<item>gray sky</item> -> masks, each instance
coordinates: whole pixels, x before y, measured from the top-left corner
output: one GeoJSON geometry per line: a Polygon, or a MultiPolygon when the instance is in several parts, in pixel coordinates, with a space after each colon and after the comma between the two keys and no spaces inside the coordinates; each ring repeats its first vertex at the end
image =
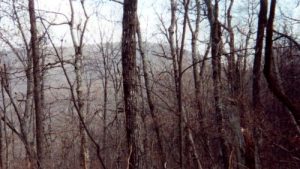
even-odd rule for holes
{"type": "MultiPolygon", "coordinates": [[[[92,43],[99,40],[100,33],[104,34],[104,38],[110,39],[113,33],[113,41],[120,41],[121,36],[121,32],[122,6],[117,3],[108,1],[100,4],[98,0],[86,0],[86,7],[89,15],[91,16],[88,25],[88,31],[86,35],[86,39],[88,43],[92,43]]],[[[158,22],[157,18],[157,14],[161,14],[162,12],[167,10],[169,1],[165,0],[158,1],[152,0],[139,0],[138,12],[141,24],[141,28],[144,36],[151,39],[152,35],[157,31],[157,26],[158,22]]],[[[37,7],[39,9],[42,11],[53,11],[64,14],[70,18],[70,9],[68,0],[38,0],[37,7]]],[[[55,32],[57,40],[63,38],[69,39],[69,31],[68,26],[64,25],[62,26],[56,26],[52,28],[52,31],[55,32]]],[[[84,18],[82,12],[79,1],[78,0],[73,2],[75,9],[75,24],[82,22],[84,18]]],[[[65,18],[59,15],[49,14],[49,13],[44,17],[48,20],[54,21],[54,17],[56,17],[55,22],[56,23],[66,22],[65,18]]],[[[70,43],[68,39],[66,43],[70,43]]]]}
{"type": "MultiPolygon", "coordinates": [[[[88,43],[92,43],[99,42],[101,32],[105,41],[111,38],[114,42],[119,42],[121,38],[121,31],[122,27],[121,23],[122,15],[122,7],[120,4],[106,0],[104,2],[100,2],[100,0],[86,0],[86,6],[89,16],[91,16],[88,24],[85,42],[88,43]]],[[[165,40],[159,32],[159,27],[160,23],[158,17],[162,17],[165,22],[167,27],[169,26],[170,15],[169,10],[169,0],[138,0],[138,12],[141,24],[141,29],[144,37],[147,41],[158,42],[165,40]]],[[[51,11],[64,14],[70,19],[70,13],[69,0],[36,0],[37,4],[36,7],[41,11],[40,14],[49,21],[57,23],[66,22],[66,18],[61,15],[56,15],[52,13],[46,13],[43,11],[51,11]]],[[[300,20],[300,5],[295,9],[296,3],[295,5],[296,0],[278,0],[278,7],[287,15],[300,20]]],[[[60,42],[61,38],[65,40],[65,45],[71,45],[69,28],[66,24],[61,26],[53,26],[50,31],[56,41],[60,42]]],[[[245,11],[241,11],[241,6],[250,0],[235,0],[233,17],[236,23],[243,22],[240,15],[245,11]]],[[[76,25],[84,20],[79,0],[74,0],[73,2],[75,9],[75,19],[76,25]]],[[[200,37],[204,39],[210,34],[207,28],[207,23],[202,23],[201,28],[200,37]]],[[[299,24],[294,27],[296,33],[300,33],[299,24]]],[[[280,12],[277,9],[277,16],[280,12]]],[[[278,20],[278,25],[282,21],[278,20]]],[[[220,2],[224,2],[227,0],[223,0],[220,2]]]]}

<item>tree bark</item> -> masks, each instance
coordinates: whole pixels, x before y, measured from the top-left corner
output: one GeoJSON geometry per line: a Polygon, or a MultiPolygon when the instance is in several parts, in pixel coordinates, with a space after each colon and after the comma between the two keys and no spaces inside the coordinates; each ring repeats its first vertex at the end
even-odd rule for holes
{"type": "Polygon", "coordinates": [[[41,103],[41,77],[40,64],[39,57],[40,59],[39,46],[37,28],[36,22],[35,7],[34,0],[29,0],[28,6],[29,10],[30,23],[31,43],[31,50],[33,65],[33,85],[34,103],[35,107],[36,139],[37,162],[38,168],[42,169],[45,168],[45,152],[46,154],[45,148],[46,142],[45,138],[44,123],[44,119],[43,109],[41,103]]]}
{"type": "Polygon", "coordinates": [[[226,151],[225,153],[226,148],[224,144],[224,140],[222,136],[223,116],[223,111],[222,109],[223,105],[221,95],[221,61],[220,63],[221,55],[221,27],[218,18],[219,7],[218,6],[218,1],[216,0],[214,5],[212,5],[212,1],[206,0],[205,1],[207,7],[208,17],[210,23],[211,33],[211,47],[212,65],[213,87],[214,105],[215,111],[213,115],[214,126],[215,125],[214,129],[216,136],[212,140],[210,145],[214,160],[214,164],[215,164],[214,168],[224,169],[228,167],[228,161],[226,157],[226,151]]]}
{"type": "Polygon", "coordinates": [[[84,128],[83,123],[85,123],[85,119],[86,115],[84,112],[83,90],[82,78],[83,74],[82,56],[82,52],[80,47],[76,47],[78,48],[75,48],[75,67],[76,85],[76,89],[78,108],[78,113],[80,113],[83,121],[79,121],[79,125],[80,145],[80,165],[82,169],[89,169],[89,153],[87,145],[87,138],[86,133],[84,128]]]}
{"type": "Polygon", "coordinates": [[[127,143],[128,149],[128,160],[127,169],[138,169],[142,167],[139,164],[138,129],[137,116],[138,118],[137,97],[138,93],[137,82],[137,77],[136,54],[136,36],[135,36],[137,25],[137,0],[124,0],[123,11],[123,20],[122,25],[123,23],[122,42],[122,66],[123,70],[122,74],[123,78],[123,87],[125,108],[126,122],[127,143]]]}
{"type": "Polygon", "coordinates": [[[265,28],[267,22],[268,0],[261,0],[260,3],[260,9],[258,21],[257,36],[255,49],[255,53],[253,69],[253,74],[252,95],[253,112],[256,114],[253,118],[253,124],[252,132],[254,143],[254,152],[246,152],[247,156],[246,160],[246,164],[250,169],[255,167],[255,169],[259,169],[261,168],[260,159],[260,152],[259,154],[261,135],[260,130],[259,125],[260,127],[260,122],[259,118],[262,114],[262,105],[261,101],[260,96],[261,68],[261,60],[262,56],[263,44],[265,28]],[[254,167],[253,165],[253,160],[254,158],[255,163],[254,167]]]}
{"type": "MultiPolygon", "coordinates": [[[[86,27],[88,20],[88,16],[87,16],[84,4],[84,0],[81,1],[81,6],[84,12],[85,17],[84,26],[82,32],[80,32],[80,36],[78,42],[75,37],[76,37],[74,30],[77,29],[77,31],[79,31],[79,27],[75,28],[74,17],[75,14],[73,4],[71,0],[69,0],[70,7],[71,11],[71,19],[69,25],[69,27],[73,44],[73,46],[75,54],[74,66],[75,72],[76,93],[77,97],[73,100],[74,104],[76,104],[77,112],[79,116],[79,126],[80,148],[80,158],[79,156],[80,161],[79,161],[81,169],[89,169],[90,167],[90,163],[88,146],[87,137],[87,130],[85,123],[86,116],[86,112],[84,112],[83,88],[83,81],[82,77],[84,72],[83,61],[83,52],[82,54],[83,46],[83,39],[86,28],[86,27]]],[[[104,167],[102,163],[103,162],[101,158],[98,159],[101,161],[102,167],[104,167]]],[[[97,149],[99,145],[96,144],[97,149]]],[[[97,150],[97,153],[99,153],[99,150],[97,150]]]]}
{"type": "MultiPolygon", "coordinates": [[[[8,160],[9,162],[8,155],[9,155],[8,148],[9,144],[8,141],[8,137],[6,125],[7,121],[6,120],[7,111],[6,106],[6,100],[4,90],[4,80],[2,75],[2,71],[0,72],[1,74],[1,94],[3,110],[3,115],[4,121],[3,119],[4,124],[3,126],[5,142],[6,151],[5,152],[5,161],[4,163],[5,169],[8,169],[9,168],[9,164],[8,160]]],[[[3,150],[1,150],[0,152],[1,154],[3,150]]],[[[3,162],[3,157],[2,159],[2,164],[3,162]]],[[[1,169],[4,168],[3,166],[1,169]]]]}
{"type": "Polygon", "coordinates": [[[255,49],[255,53],[253,69],[253,84],[252,97],[253,107],[256,108],[261,108],[262,104],[260,98],[260,86],[261,66],[261,60],[263,47],[263,43],[265,27],[267,22],[268,1],[269,0],[261,0],[260,3],[260,10],[258,18],[258,23],[257,36],[255,49]]]}
{"type": "MultiPolygon", "coordinates": [[[[108,67],[107,63],[108,55],[107,57],[104,51],[102,53],[103,57],[104,75],[104,80],[103,85],[104,91],[103,95],[104,99],[103,108],[103,123],[104,121],[103,128],[103,138],[102,142],[103,146],[103,154],[106,154],[107,151],[106,150],[107,130],[107,114],[108,96],[108,67]]],[[[106,163],[107,159],[104,155],[104,163],[106,163]]],[[[108,46],[105,47],[108,48],[108,46]]],[[[102,50],[104,50],[103,48],[102,50]]],[[[108,50],[107,48],[106,50],[108,50]]]]}

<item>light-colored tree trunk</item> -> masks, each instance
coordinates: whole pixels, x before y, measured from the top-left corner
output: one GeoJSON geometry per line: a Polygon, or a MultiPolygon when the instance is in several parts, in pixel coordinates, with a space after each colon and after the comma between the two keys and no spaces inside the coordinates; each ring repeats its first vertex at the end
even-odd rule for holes
{"type": "Polygon", "coordinates": [[[80,167],[83,169],[89,169],[90,167],[90,163],[88,147],[87,136],[85,125],[86,113],[84,112],[83,87],[83,75],[84,71],[83,62],[83,52],[82,54],[83,46],[83,37],[88,20],[88,17],[86,13],[84,4],[84,0],[80,2],[85,15],[85,19],[83,31],[80,34],[80,38],[76,40],[75,30],[79,31],[79,27],[75,28],[74,17],[75,13],[73,4],[72,0],[69,0],[71,11],[70,29],[71,37],[72,39],[75,56],[74,65],[75,72],[76,94],[76,101],[75,101],[77,105],[77,110],[76,110],[79,116],[79,126],[80,148],[80,155],[79,159],[80,167]]]}
{"type": "Polygon", "coordinates": [[[89,169],[89,153],[87,143],[87,138],[85,130],[83,124],[81,124],[85,122],[86,113],[85,115],[84,110],[83,91],[82,77],[83,75],[82,55],[82,54],[81,49],[78,47],[79,48],[75,49],[75,68],[76,88],[77,100],[78,106],[78,110],[80,114],[82,117],[83,122],[81,121],[79,121],[79,126],[80,146],[80,167],[83,169],[89,169]]]}

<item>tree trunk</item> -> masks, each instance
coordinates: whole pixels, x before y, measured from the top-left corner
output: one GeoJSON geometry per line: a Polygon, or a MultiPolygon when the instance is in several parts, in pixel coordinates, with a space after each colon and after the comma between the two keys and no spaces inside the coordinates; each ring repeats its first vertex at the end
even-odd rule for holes
{"type": "Polygon", "coordinates": [[[210,23],[211,31],[211,47],[212,65],[213,87],[214,105],[215,111],[213,115],[213,119],[215,127],[214,126],[214,131],[216,135],[212,140],[210,145],[211,149],[211,153],[213,154],[214,161],[213,163],[215,164],[213,168],[224,169],[228,167],[228,161],[226,157],[226,151],[225,153],[226,148],[224,144],[224,140],[222,136],[223,120],[223,109],[222,111],[223,105],[221,95],[221,65],[220,61],[221,57],[221,27],[218,18],[218,13],[219,9],[218,5],[218,1],[216,0],[214,5],[212,5],[212,2],[208,0],[205,0],[208,12],[208,18],[210,23]]]}
{"type": "Polygon", "coordinates": [[[257,39],[256,38],[255,55],[253,69],[253,84],[252,95],[253,113],[258,114],[253,117],[253,127],[252,131],[254,143],[254,152],[246,152],[247,156],[246,160],[246,164],[250,169],[253,168],[252,161],[255,160],[255,169],[261,169],[260,159],[259,154],[261,136],[259,127],[260,125],[260,121],[258,117],[262,116],[262,105],[260,97],[260,85],[261,77],[260,79],[261,73],[261,62],[263,46],[264,33],[267,20],[268,0],[261,0],[260,3],[260,9],[258,22],[257,39]]]}
{"type": "MultiPolygon", "coordinates": [[[[141,99],[139,103],[141,106],[140,110],[141,122],[142,124],[140,128],[140,139],[139,143],[141,148],[141,152],[142,156],[140,160],[141,167],[145,169],[150,169],[151,165],[152,167],[153,165],[150,154],[150,149],[148,136],[147,125],[147,115],[145,109],[145,101],[143,91],[141,75],[141,71],[138,66],[138,86],[140,86],[139,89],[139,95],[141,99]]],[[[137,29],[139,29],[138,27],[137,29]]]]}
{"type": "Polygon", "coordinates": [[[259,109],[257,108],[261,108],[260,91],[260,86],[261,66],[261,60],[263,47],[263,43],[265,27],[267,22],[267,16],[268,0],[261,0],[260,3],[260,12],[259,12],[257,36],[255,50],[255,55],[253,69],[253,86],[252,97],[253,107],[259,109]]]}
{"type": "Polygon", "coordinates": [[[139,164],[139,149],[138,144],[139,146],[138,137],[138,118],[137,97],[138,93],[137,82],[137,77],[136,54],[136,36],[135,36],[137,25],[137,0],[124,0],[123,11],[123,20],[122,25],[123,23],[122,42],[122,66],[123,70],[122,74],[123,78],[123,86],[125,109],[126,120],[126,124],[127,142],[128,150],[127,169],[138,169],[142,167],[139,164]]]}
{"type": "MultiPolygon", "coordinates": [[[[104,82],[103,86],[104,90],[104,95],[103,118],[103,123],[104,121],[103,128],[103,138],[102,142],[103,146],[103,154],[106,154],[107,150],[106,152],[107,147],[106,143],[107,137],[107,113],[108,95],[108,76],[107,71],[108,73],[107,59],[107,55],[106,57],[103,51],[103,57],[104,75],[104,82]]],[[[103,160],[104,160],[105,165],[107,160],[108,159],[110,159],[105,156],[107,155],[105,155],[103,160]]],[[[107,47],[108,49],[108,46],[107,47]]]]}
{"type": "Polygon", "coordinates": [[[273,24],[275,16],[276,2],[276,0],[272,0],[271,3],[271,7],[268,21],[267,26],[266,42],[265,51],[265,57],[264,74],[266,78],[268,85],[268,86],[271,91],[280,102],[288,108],[291,113],[292,121],[296,121],[297,125],[300,126],[300,106],[295,103],[294,102],[289,96],[285,94],[284,90],[280,87],[280,83],[278,78],[277,78],[272,71],[274,69],[273,46],[273,24]]]}
{"type": "MultiPolygon", "coordinates": [[[[9,158],[8,160],[9,151],[8,146],[9,148],[8,137],[8,136],[6,124],[7,122],[6,117],[7,113],[6,104],[6,100],[4,90],[4,80],[2,76],[2,72],[0,72],[1,74],[1,93],[3,108],[3,115],[4,121],[3,119],[4,123],[3,128],[4,132],[5,144],[6,149],[5,154],[5,161],[4,163],[5,169],[8,169],[9,167],[9,158]]],[[[3,150],[0,152],[1,153],[3,150]]],[[[3,166],[2,168],[4,168],[3,166]]]]}
{"type": "Polygon", "coordinates": [[[41,75],[39,59],[40,58],[38,36],[36,22],[35,9],[34,0],[29,0],[28,6],[29,10],[30,23],[31,43],[31,51],[33,63],[33,84],[34,103],[35,107],[36,139],[37,162],[38,168],[42,168],[41,169],[45,168],[45,145],[46,145],[44,129],[44,119],[43,109],[41,103],[41,75]]]}
{"type": "Polygon", "coordinates": [[[85,31],[86,26],[88,21],[88,18],[84,4],[84,0],[80,1],[82,9],[84,12],[85,19],[83,28],[84,29],[79,31],[80,27],[79,26],[75,28],[74,17],[75,14],[73,4],[71,0],[69,0],[70,7],[71,13],[71,19],[69,23],[69,27],[74,49],[75,55],[74,66],[75,72],[76,94],[76,98],[74,95],[73,90],[71,90],[74,104],[79,117],[79,126],[80,148],[80,154],[79,159],[80,167],[83,169],[89,169],[90,167],[89,151],[88,148],[87,136],[89,136],[89,137],[95,145],[97,149],[97,156],[103,168],[105,168],[102,158],[101,158],[99,153],[100,149],[98,144],[95,141],[90,134],[88,135],[88,129],[85,124],[86,112],[84,112],[83,83],[83,77],[82,77],[84,73],[83,60],[83,52],[82,54],[83,46],[83,39],[85,31]],[[76,29],[78,34],[80,31],[80,36],[77,41],[75,31],[76,29]]]}
{"type": "Polygon", "coordinates": [[[75,47],[75,67],[76,85],[76,89],[78,108],[78,112],[81,116],[83,121],[80,120],[79,123],[80,146],[80,167],[83,169],[89,169],[89,155],[87,143],[87,139],[86,132],[83,125],[84,125],[86,115],[84,112],[83,90],[82,78],[83,74],[82,55],[82,51],[81,47],[75,47]]]}

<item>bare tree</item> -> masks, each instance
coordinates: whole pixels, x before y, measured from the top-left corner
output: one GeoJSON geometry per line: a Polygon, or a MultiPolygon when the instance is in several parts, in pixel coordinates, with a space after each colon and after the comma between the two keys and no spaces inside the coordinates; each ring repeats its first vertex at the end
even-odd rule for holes
{"type": "Polygon", "coordinates": [[[153,97],[151,91],[148,69],[148,65],[145,54],[145,50],[143,46],[142,33],[141,35],[140,24],[138,20],[137,27],[137,33],[139,50],[142,60],[143,71],[143,75],[145,84],[146,93],[147,97],[147,101],[150,111],[151,116],[154,124],[154,126],[156,137],[158,143],[159,149],[160,155],[159,153],[161,164],[161,168],[166,168],[167,166],[167,162],[165,149],[163,144],[163,140],[161,134],[161,130],[159,127],[159,120],[156,114],[157,112],[157,110],[153,102],[153,97]]]}
{"type": "Polygon", "coordinates": [[[33,89],[35,110],[36,135],[36,140],[37,162],[38,168],[42,169],[46,167],[45,164],[45,160],[46,148],[45,150],[46,143],[44,127],[44,116],[41,99],[41,79],[40,60],[40,56],[37,27],[36,23],[35,6],[34,0],[29,0],[28,6],[30,22],[30,26],[31,40],[30,39],[31,46],[31,50],[33,65],[33,89]]]}
{"type": "Polygon", "coordinates": [[[230,0],[229,6],[226,12],[226,25],[224,26],[228,33],[229,38],[228,42],[229,46],[229,54],[225,54],[227,57],[228,67],[227,74],[229,86],[229,91],[232,101],[229,101],[229,105],[228,120],[232,134],[227,134],[227,142],[231,143],[231,150],[230,150],[235,157],[236,162],[229,162],[231,165],[228,167],[235,168],[243,168],[245,165],[245,146],[243,136],[241,130],[241,125],[240,114],[242,113],[241,108],[242,104],[240,100],[241,90],[240,74],[239,65],[239,59],[235,59],[237,57],[241,58],[236,54],[235,41],[235,36],[234,29],[232,25],[232,9],[234,4],[234,0],[230,0]]]}
{"type": "Polygon", "coordinates": [[[191,42],[192,50],[193,70],[194,83],[195,91],[195,98],[197,105],[200,123],[203,123],[203,116],[201,99],[200,82],[200,78],[198,68],[199,61],[198,50],[198,38],[200,30],[201,14],[201,4],[199,0],[195,0],[195,6],[196,16],[194,29],[191,23],[191,19],[189,17],[188,21],[191,34],[192,37],[191,42]]]}
{"type": "Polygon", "coordinates": [[[214,6],[210,0],[205,0],[205,5],[206,3],[207,9],[208,18],[210,25],[211,50],[212,62],[212,71],[213,85],[214,107],[214,112],[213,119],[215,127],[214,126],[214,131],[216,135],[214,139],[212,139],[211,144],[211,149],[214,159],[215,167],[223,169],[228,167],[228,162],[226,156],[224,141],[222,134],[223,108],[223,104],[221,96],[221,53],[222,49],[221,34],[221,27],[219,19],[218,21],[219,9],[219,4],[218,0],[215,0],[214,6]]]}
{"type": "Polygon", "coordinates": [[[58,58],[58,62],[63,70],[63,73],[67,81],[67,84],[69,88],[71,96],[71,101],[74,106],[79,119],[79,125],[80,147],[80,168],[90,168],[90,162],[88,147],[88,141],[87,139],[88,137],[96,148],[96,155],[100,163],[101,168],[106,169],[104,161],[100,153],[101,150],[99,145],[93,136],[86,123],[86,113],[84,108],[83,83],[83,73],[84,69],[83,64],[83,54],[84,36],[86,31],[89,18],[87,11],[85,7],[85,1],[80,1],[80,6],[83,10],[85,19],[81,28],[80,24],[75,26],[75,11],[73,3],[71,0],[69,0],[69,3],[71,11],[71,17],[69,20],[65,15],[61,14],[67,19],[67,22],[59,23],[61,24],[50,23],[50,25],[63,25],[67,24],[69,28],[75,56],[74,57],[74,62],[67,61],[63,59],[61,51],[56,46],[44,22],[42,22],[43,26],[45,29],[45,33],[49,39],[51,46],[53,47],[55,56],[58,58]],[[66,63],[71,63],[74,68],[75,74],[75,78],[76,90],[65,66],[66,63]]]}
{"type": "Polygon", "coordinates": [[[138,93],[137,82],[138,84],[137,77],[136,54],[136,41],[137,19],[137,0],[125,0],[123,7],[123,17],[122,24],[123,28],[122,35],[122,64],[123,72],[122,70],[123,81],[124,103],[126,118],[126,126],[127,142],[128,150],[127,169],[137,169],[141,168],[139,161],[139,155],[138,126],[138,116],[137,99],[138,93]]]}
{"type": "Polygon", "coordinates": [[[79,30],[82,28],[77,27],[76,29],[76,26],[74,22],[75,12],[74,13],[73,1],[69,0],[71,11],[71,19],[69,25],[71,35],[74,49],[75,51],[75,56],[74,65],[76,80],[76,92],[77,96],[76,100],[78,107],[78,112],[81,116],[83,121],[79,121],[80,144],[80,166],[84,169],[88,169],[90,165],[89,157],[88,144],[87,139],[86,132],[83,125],[85,122],[86,113],[84,113],[84,109],[83,90],[83,70],[84,72],[83,63],[83,52],[82,54],[83,46],[83,41],[84,35],[88,21],[89,18],[86,12],[86,10],[84,4],[84,0],[80,2],[83,10],[84,12],[85,19],[82,31],[79,30]],[[81,32],[80,34],[79,41],[76,37],[74,30],[76,30],[77,28],[77,31],[81,32]]]}
{"type": "MultiPolygon", "coordinates": [[[[260,1],[260,8],[258,24],[257,35],[255,50],[255,55],[253,69],[253,81],[252,98],[253,106],[255,110],[255,113],[260,113],[261,109],[262,109],[262,105],[260,97],[260,85],[261,79],[260,81],[261,73],[261,63],[262,57],[263,43],[265,28],[267,21],[268,1],[266,0],[262,0],[264,1],[260,1]]],[[[253,132],[253,136],[255,139],[255,148],[254,155],[253,155],[255,159],[255,167],[256,169],[260,169],[261,167],[259,159],[259,141],[261,138],[259,128],[258,128],[256,123],[254,121],[253,132]]],[[[250,158],[247,162],[249,163],[250,158]]]]}
{"type": "Polygon", "coordinates": [[[269,89],[270,89],[273,94],[288,108],[291,113],[290,117],[294,118],[291,120],[295,121],[298,126],[300,125],[300,109],[298,105],[292,100],[288,97],[280,86],[279,79],[272,73],[272,69],[274,69],[272,65],[274,65],[273,52],[273,39],[272,41],[273,33],[273,24],[275,16],[276,2],[276,0],[272,0],[271,3],[270,12],[267,24],[266,44],[265,49],[265,57],[264,74],[267,80],[269,89]]]}

